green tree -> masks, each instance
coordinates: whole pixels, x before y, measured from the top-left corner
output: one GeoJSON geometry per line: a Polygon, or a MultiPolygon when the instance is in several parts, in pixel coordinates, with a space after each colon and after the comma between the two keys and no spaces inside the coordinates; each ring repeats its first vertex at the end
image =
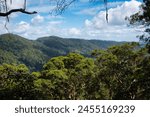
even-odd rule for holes
{"type": "Polygon", "coordinates": [[[90,90],[89,83],[91,83],[93,78],[95,77],[95,71],[94,73],[95,67],[94,60],[89,58],[85,58],[85,57],[79,54],[75,53],[71,53],[66,56],[55,57],[51,59],[44,65],[43,70],[41,73],[41,78],[44,79],[49,80],[50,83],[51,81],[51,87],[49,84],[49,89],[47,93],[52,92],[50,93],[52,97],[50,98],[55,99],[88,99],[88,97],[93,97],[88,95],[91,95],[89,94],[90,90]]]}
{"type": "Polygon", "coordinates": [[[25,65],[21,64],[17,66],[18,65],[12,65],[4,64],[0,66],[0,99],[34,99],[34,87],[33,82],[34,78],[30,75],[28,68],[25,65]]]}
{"type": "Polygon", "coordinates": [[[50,59],[43,67],[43,70],[41,71],[41,75],[37,81],[35,81],[35,86],[37,86],[37,91],[38,89],[41,93],[41,96],[45,94],[44,99],[67,99],[66,94],[67,96],[66,89],[67,91],[65,84],[66,86],[66,82],[68,78],[67,74],[66,70],[67,71],[64,66],[63,59],[65,57],[60,56],[59,57],[55,57],[50,59]],[[44,91],[41,89],[45,89],[44,91]]]}
{"type": "Polygon", "coordinates": [[[134,83],[132,87],[131,86],[131,90],[133,86],[136,87],[137,91],[136,94],[135,99],[141,99],[139,100],[144,99],[145,99],[149,100],[150,98],[150,78],[149,74],[150,68],[150,57],[148,56],[144,56],[144,57],[140,59],[140,61],[138,65],[138,69],[136,70],[135,77],[137,78],[134,83]]]}
{"type": "MultiPolygon", "coordinates": [[[[143,86],[141,81],[140,83],[140,79],[141,80],[148,82],[148,76],[146,77],[142,76],[141,77],[141,73],[137,71],[142,68],[139,67],[142,67],[142,60],[144,60],[147,53],[146,53],[145,49],[140,49],[136,43],[132,43],[130,44],[126,44],[119,46],[115,46],[111,47],[106,50],[96,51],[92,54],[96,56],[96,64],[98,67],[98,74],[99,82],[103,82],[106,86],[109,91],[109,99],[138,99],[138,94],[140,88],[141,90],[140,86],[143,86]],[[136,85],[137,82],[141,84],[136,85]],[[137,77],[139,77],[140,75],[140,78],[137,77]]],[[[145,74],[147,71],[144,72],[144,75],[147,75],[145,74]]],[[[145,87],[145,89],[149,89],[147,88],[145,87]]],[[[146,94],[141,93],[144,95],[146,94]]],[[[148,60],[147,63],[148,65],[148,60]]]]}

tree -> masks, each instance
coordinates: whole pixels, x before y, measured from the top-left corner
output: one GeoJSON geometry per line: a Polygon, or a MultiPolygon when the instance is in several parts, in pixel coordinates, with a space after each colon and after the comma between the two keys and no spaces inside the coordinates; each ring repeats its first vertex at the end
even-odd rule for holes
{"type": "Polygon", "coordinates": [[[0,65],[0,99],[33,99],[35,98],[34,93],[34,85],[33,80],[34,82],[34,78],[31,74],[30,76],[29,70],[26,66],[22,64],[18,65],[14,65],[2,64],[4,65],[0,65]]]}
{"type": "Polygon", "coordinates": [[[150,78],[149,74],[150,68],[150,57],[147,53],[147,49],[139,47],[138,43],[127,43],[125,44],[111,47],[106,50],[95,50],[92,54],[94,58],[88,58],[76,53],[71,53],[65,56],[61,56],[52,58],[43,66],[43,70],[38,72],[34,72],[30,73],[29,69],[23,64],[18,65],[12,64],[4,64],[0,65],[0,99],[75,99],[73,100],[80,99],[140,99],[150,99],[150,78]]]}
{"type": "Polygon", "coordinates": [[[129,20],[131,25],[143,25],[145,28],[144,34],[140,35],[139,38],[139,39],[145,43],[146,43],[146,45],[149,49],[149,54],[150,52],[150,27],[149,29],[150,23],[150,0],[143,0],[144,3],[141,5],[141,11],[140,11],[137,13],[131,16],[130,16],[129,20]]]}
{"type": "Polygon", "coordinates": [[[40,93],[41,91],[39,98],[39,100],[41,96],[42,99],[69,99],[68,92],[68,85],[67,81],[68,81],[67,69],[65,68],[64,63],[63,61],[65,57],[61,56],[57,57],[55,57],[50,59],[43,67],[43,70],[41,71],[41,75],[37,81],[35,82],[35,86],[37,86],[37,89],[40,93]],[[45,89],[44,91],[42,90],[45,89]]]}
{"type": "Polygon", "coordinates": [[[83,56],[79,54],[75,53],[71,53],[66,56],[61,56],[52,58],[44,65],[43,70],[41,73],[40,79],[37,80],[35,84],[36,87],[37,85],[39,91],[48,95],[47,99],[105,99],[100,96],[102,92],[96,92],[98,91],[94,88],[95,86],[95,84],[94,84],[96,80],[94,80],[96,71],[95,68],[94,60],[90,58],[86,58],[83,56]],[[45,88],[44,93],[43,91],[44,87],[45,88]],[[99,96],[94,96],[97,95],[99,96]]]}
{"type": "Polygon", "coordinates": [[[130,44],[126,44],[119,46],[115,46],[111,47],[106,50],[99,50],[94,52],[93,55],[97,57],[96,58],[95,64],[96,64],[98,68],[97,81],[98,82],[102,84],[106,87],[106,92],[108,89],[108,99],[149,99],[149,94],[148,90],[150,85],[149,84],[150,82],[148,74],[149,68],[149,56],[146,56],[147,52],[146,53],[146,49],[141,49],[139,48],[137,43],[128,43],[130,44]]]}

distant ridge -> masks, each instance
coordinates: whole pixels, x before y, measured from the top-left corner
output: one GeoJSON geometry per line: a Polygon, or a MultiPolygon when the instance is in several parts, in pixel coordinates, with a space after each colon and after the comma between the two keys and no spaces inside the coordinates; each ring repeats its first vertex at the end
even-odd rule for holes
{"type": "Polygon", "coordinates": [[[95,49],[105,49],[109,47],[110,46],[121,44],[124,42],[109,41],[93,40],[88,40],[72,38],[63,38],[55,36],[43,37],[39,38],[36,40],[30,40],[17,35],[11,34],[2,34],[4,35],[0,35],[0,64],[4,63],[8,63],[10,64],[15,63],[13,64],[18,64],[22,63],[26,65],[32,70],[40,70],[43,65],[49,58],[62,55],[65,55],[70,52],[77,52],[82,54],[86,56],[90,56],[90,52],[95,49]]]}

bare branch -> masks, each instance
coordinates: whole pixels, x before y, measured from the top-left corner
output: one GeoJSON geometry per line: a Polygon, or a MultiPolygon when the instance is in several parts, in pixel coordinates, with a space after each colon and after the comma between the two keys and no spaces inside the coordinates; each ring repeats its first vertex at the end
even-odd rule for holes
{"type": "MultiPolygon", "coordinates": [[[[53,4],[56,4],[56,7],[52,10],[51,14],[52,14],[56,15],[61,14],[73,3],[79,0],[51,0],[52,5],[53,4]]],[[[89,2],[96,2],[100,1],[98,2],[103,1],[104,2],[106,13],[106,20],[108,24],[108,3],[107,5],[108,1],[109,0],[89,0],[89,2]]]]}
{"type": "Polygon", "coordinates": [[[73,3],[77,1],[78,0],[53,0],[49,1],[53,4],[56,4],[55,8],[52,10],[51,14],[52,14],[56,15],[61,14],[73,3]]]}
{"type": "MultiPolygon", "coordinates": [[[[16,12],[20,12],[26,14],[35,14],[38,12],[34,11],[32,12],[26,11],[27,2],[28,1],[24,0],[24,4],[23,8],[11,9],[8,8],[8,0],[0,0],[0,16],[5,17],[7,17],[8,22],[9,21],[9,17],[8,16],[13,13],[16,12]]],[[[12,4],[12,0],[9,0],[10,4],[12,4]]]]}
{"type": "Polygon", "coordinates": [[[22,9],[13,9],[5,13],[0,13],[0,17],[1,16],[5,17],[11,14],[12,13],[16,12],[20,12],[26,14],[36,14],[38,12],[35,11],[31,12],[25,11],[27,10],[20,8],[22,9]]]}

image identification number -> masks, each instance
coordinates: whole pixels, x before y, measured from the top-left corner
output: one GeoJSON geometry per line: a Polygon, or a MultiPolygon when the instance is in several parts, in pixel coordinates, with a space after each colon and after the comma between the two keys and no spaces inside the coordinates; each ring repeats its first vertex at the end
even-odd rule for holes
{"type": "Polygon", "coordinates": [[[110,105],[109,106],[101,105],[103,106],[99,105],[90,105],[82,106],[84,105],[79,105],[78,108],[78,113],[133,113],[135,110],[135,106],[133,105],[110,105]]]}

